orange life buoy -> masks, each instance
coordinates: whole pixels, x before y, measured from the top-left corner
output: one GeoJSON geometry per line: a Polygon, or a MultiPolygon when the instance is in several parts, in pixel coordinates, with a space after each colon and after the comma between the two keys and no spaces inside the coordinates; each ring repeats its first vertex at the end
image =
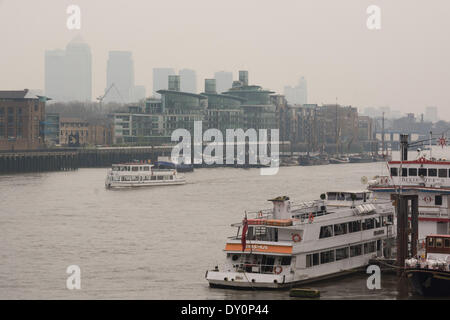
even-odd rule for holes
{"type": "Polygon", "coordinates": [[[301,236],[298,234],[293,234],[292,237],[293,242],[297,242],[301,241],[301,236]]]}
{"type": "Polygon", "coordinates": [[[281,266],[276,266],[274,269],[274,273],[276,274],[280,274],[282,271],[283,270],[281,266]]]}

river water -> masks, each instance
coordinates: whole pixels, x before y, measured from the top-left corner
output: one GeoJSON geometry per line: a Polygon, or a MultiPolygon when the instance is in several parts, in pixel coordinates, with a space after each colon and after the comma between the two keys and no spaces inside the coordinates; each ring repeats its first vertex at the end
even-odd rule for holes
{"type": "MultiPolygon", "coordinates": [[[[266,199],[288,194],[293,202],[316,199],[324,191],[363,188],[359,179],[385,173],[386,163],[366,163],[303,167],[282,167],[275,176],[262,176],[257,169],[211,168],[184,174],[189,182],[185,185],[127,190],[108,190],[103,187],[107,169],[82,169],[75,171],[9,175],[0,175],[0,299],[289,299],[288,291],[277,292],[212,289],[204,278],[206,270],[223,261],[225,239],[236,232],[229,224],[243,220],[244,211],[272,207],[266,199]],[[81,290],[67,290],[66,285],[66,267],[77,264],[81,269],[81,290]]],[[[332,280],[311,286],[320,290],[323,299],[386,299],[409,298],[398,291],[397,278],[392,275],[382,275],[382,290],[368,290],[366,286],[367,275],[361,274],[338,280],[332,280]]]]}

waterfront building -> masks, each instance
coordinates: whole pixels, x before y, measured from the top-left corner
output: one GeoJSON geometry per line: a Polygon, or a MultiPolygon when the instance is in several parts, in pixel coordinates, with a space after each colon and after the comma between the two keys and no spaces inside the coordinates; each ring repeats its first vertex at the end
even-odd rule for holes
{"type": "Polygon", "coordinates": [[[47,146],[58,145],[60,144],[60,115],[57,113],[46,113],[45,116],[45,142],[47,146]]]}
{"type": "Polygon", "coordinates": [[[214,78],[216,81],[216,89],[218,93],[221,93],[227,91],[232,87],[233,79],[233,72],[219,71],[214,74],[214,78]]]}
{"type": "Polygon", "coordinates": [[[91,145],[91,146],[102,145],[110,145],[112,141],[112,125],[107,122],[99,123],[89,122],[88,120],[76,118],[68,118],[60,118],[60,144],[64,146],[70,146],[75,147],[91,145]]]}
{"type": "Polygon", "coordinates": [[[169,75],[175,75],[175,72],[173,68],[153,68],[153,95],[157,95],[157,91],[162,90],[166,90],[168,89],[168,85],[167,80],[169,75]]]}
{"type": "Polygon", "coordinates": [[[244,121],[242,105],[246,100],[246,99],[230,95],[217,93],[216,88],[216,79],[205,79],[205,92],[200,94],[208,98],[208,107],[206,113],[206,122],[208,128],[214,128],[220,130],[225,137],[226,129],[236,129],[244,127],[244,121]]]}
{"type": "Polygon", "coordinates": [[[239,81],[234,81],[232,88],[222,94],[235,96],[246,100],[242,105],[242,108],[244,112],[244,128],[263,129],[273,129],[278,128],[278,123],[276,111],[276,107],[271,100],[270,95],[276,93],[272,91],[263,89],[261,86],[255,85],[248,85],[249,79],[247,71],[239,71],[239,81]]]}
{"type": "Polygon", "coordinates": [[[27,89],[15,91],[0,91],[0,150],[24,150],[37,149],[43,147],[45,134],[44,130],[45,106],[47,98],[42,96],[37,96],[27,89]]]}
{"type": "Polygon", "coordinates": [[[180,89],[182,92],[197,93],[197,78],[196,73],[194,70],[188,69],[183,69],[179,71],[180,81],[180,89]]]}
{"type": "Polygon", "coordinates": [[[131,51],[109,51],[109,58],[107,64],[107,75],[105,92],[109,88],[114,84],[117,90],[111,90],[105,98],[105,102],[128,103],[133,100],[134,80],[134,63],[131,51]]]}

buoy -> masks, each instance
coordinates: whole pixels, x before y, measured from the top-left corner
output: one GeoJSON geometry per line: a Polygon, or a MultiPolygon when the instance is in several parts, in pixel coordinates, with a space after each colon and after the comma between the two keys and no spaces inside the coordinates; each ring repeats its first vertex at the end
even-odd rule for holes
{"type": "Polygon", "coordinates": [[[320,291],[316,289],[306,288],[294,288],[290,290],[290,297],[312,298],[319,298],[320,296],[320,291]]]}

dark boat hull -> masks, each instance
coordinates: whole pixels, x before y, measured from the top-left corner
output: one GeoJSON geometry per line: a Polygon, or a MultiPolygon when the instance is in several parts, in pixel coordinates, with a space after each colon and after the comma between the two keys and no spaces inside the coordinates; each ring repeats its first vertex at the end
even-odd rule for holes
{"type": "Polygon", "coordinates": [[[411,284],[415,292],[423,296],[450,296],[450,271],[444,271],[424,269],[406,269],[405,272],[409,281],[411,284]]]}

